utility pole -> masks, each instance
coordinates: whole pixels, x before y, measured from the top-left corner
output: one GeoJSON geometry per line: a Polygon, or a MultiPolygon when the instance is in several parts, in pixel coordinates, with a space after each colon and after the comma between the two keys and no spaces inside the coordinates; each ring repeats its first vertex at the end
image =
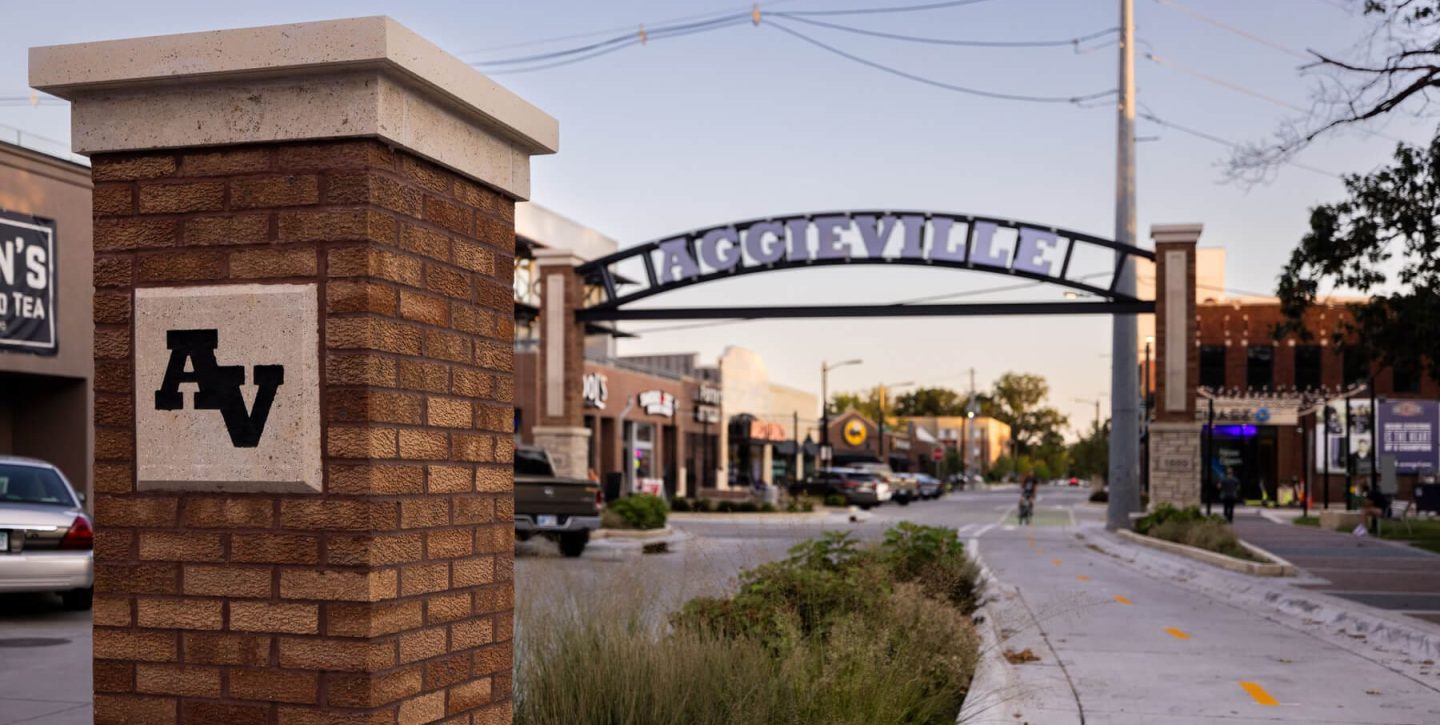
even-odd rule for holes
{"type": "MultiPolygon", "coordinates": [[[[1130,513],[1139,510],[1138,449],[1139,426],[1137,405],[1139,393],[1134,362],[1137,350],[1137,331],[1135,314],[1117,314],[1112,317],[1112,377],[1111,384],[1112,428],[1109,443],[1109,498],[1106,527],[1110,530],[1131,528],[1130,513]]],[[[1135,112],[1133,0],[1120,0],[1120,35],[1118,76],[1115,241],[1121,245],[1136,246],[1135,112]]],[[[1133,297],[1135,293],[1135,269],[1121,254],[1117,254],[1117,272],[1113,287],[1116,294],[1133,297]]]]}

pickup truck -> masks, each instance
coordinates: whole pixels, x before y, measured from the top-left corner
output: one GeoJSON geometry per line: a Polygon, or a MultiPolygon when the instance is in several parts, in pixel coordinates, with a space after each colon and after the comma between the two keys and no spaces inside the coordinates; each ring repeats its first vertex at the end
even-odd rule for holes
{"type": "Polygon", "coordinates": [[[517,446],[514,457],[515,497],[514,525],[517,538],[524,541],[538,534],[556,541],[563,555],[569,557],[579,557],[588,543],[591,531],[600,528],[600,511],[604,503],[603,494],[598,484],[584,479],[563,478],[556,475],[552,461],[544,449],[532,446],[517,446]]]}

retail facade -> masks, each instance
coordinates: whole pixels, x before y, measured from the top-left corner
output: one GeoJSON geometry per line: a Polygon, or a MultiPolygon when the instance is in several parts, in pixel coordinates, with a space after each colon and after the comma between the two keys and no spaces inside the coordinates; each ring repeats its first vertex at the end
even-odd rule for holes
{"type": "MultiPolygon", "coordinates": [[[[15,145],[0,143],[0,272],[0,453],[38,458],[52,462],[91,500],[92,484],[94,341],[92,315],[118,313],[108,296],[99,307],[94,304],[92,264],[92,185],[89,167],[15,145]]],[[[126,341],[102,338],[101,359],[106,358],[126,341]]],[[[100,410],[106,416],[127,415],[124,411],[100,410]]]]}

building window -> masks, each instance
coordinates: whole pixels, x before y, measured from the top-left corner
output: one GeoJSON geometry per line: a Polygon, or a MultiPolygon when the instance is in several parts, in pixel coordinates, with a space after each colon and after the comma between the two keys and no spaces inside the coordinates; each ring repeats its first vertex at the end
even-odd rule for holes
{"type": "Polygon", "coordinates": [[[1301,390],[1319,389],[1323,384],[1323,348],[1316,345],[1303,345],[1294,348],[1295,361],[1295,372],[1294,385],[1301,390]]]}
{"type": "Polygon", "coordinates": [[[1344,384],[1348,386],[1366,382],[1369,377],[1369,368],[1368,363],[1360,351],[1354,348],[1345,348],[1343,354],[1343,368],[1344,384]]]}
{"type": "Polygon", "coordinates": [[[1266,345],[1252,345],[1247,348],[1246,379],[1247,388],[1254,390],[1268,390],[1274,385],[1273,368],[1274,347],[1266,345]]]}
{"type": "Polygon", "coordinates": [[[1226,379],[1225,372],[1227,347],[1218,345],[1205,345],[1200,348],[1200,385],[1207,388],[1216,389],[1225,387],[1226,379]]]}
{"type": "Polygon", "coordinates": [[[1392,393],[1420,393],[1420,377],[1415,366],[1408,364],[1397,364],[1392,369],[1392,393]]]}

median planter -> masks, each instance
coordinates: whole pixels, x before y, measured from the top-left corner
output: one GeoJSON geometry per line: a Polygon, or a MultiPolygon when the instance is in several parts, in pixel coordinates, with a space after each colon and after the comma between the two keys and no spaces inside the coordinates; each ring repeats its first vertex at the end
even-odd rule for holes
{"type": "Polygon", "coordinates": [[[1296,568],[1288,562],[1244,541],[1239,542],[1260,561],[1247,561],[1204,549],[1146,536],[1122,529],[1116,532],[1122,539],[1145,546],[1181,556],[1225,569],[1254,576],[1278,577],[1285,576],[1295,576],[1296,568]]]}

